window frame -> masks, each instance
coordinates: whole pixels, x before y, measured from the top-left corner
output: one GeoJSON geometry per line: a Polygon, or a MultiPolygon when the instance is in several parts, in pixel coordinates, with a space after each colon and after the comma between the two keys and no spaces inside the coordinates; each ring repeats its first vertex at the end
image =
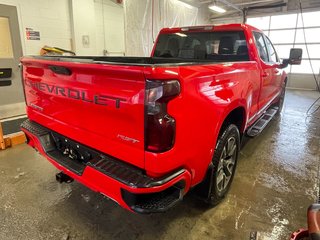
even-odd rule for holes
{"type": "Polygon", "coordinates": [[[0,48],[0,60],[13,59],[15,54],[14,51],[14,42],[12,38],[12,34],[10,28],[10,21],[9,17],[0,15],[0,20],[3,25],[2,26],[5,33],[3,36],[3,39],[0,40],[4,40],[4,50],[6,47],[7,51],[8,52],[3,52],[3,56],[0,48]]]}
{"type": "Polygon", "coordinates": [[[280,62],[277,52],[273,45],[273,44],[269,38],[264,34],[263,33],[264,39],[267,47],[268,61],[269,59],[268,63],[270,63],[279,64],[280,62]],[[276,60],[276,62],[274,62],[271,60],[271,56],[268,46],[267,41],[269,41],[270,45],[272,48],[275,54],[276,60]]]}
{"type": "Polygon", "coordinates": [[[266,64],[269,63],[269,57],[266,43],[264,38],[264,34],[262,32],[256,31],[252,31],[253,36],[255,44],[255,46],[257,50],[260,60],[266,64]],[[267,60],[266,62],[264,59],[263,60],[260,54],[260,52],[257,44],[257,40],[255,34],[260,34],[262,38],[265,48],[267,60]]]}

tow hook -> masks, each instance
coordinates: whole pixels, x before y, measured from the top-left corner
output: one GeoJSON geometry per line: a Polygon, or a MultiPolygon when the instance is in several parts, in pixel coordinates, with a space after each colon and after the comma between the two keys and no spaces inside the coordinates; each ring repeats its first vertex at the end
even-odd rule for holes
{"type": "Polygon", "coordinates": [[[65,183],[63,182],[67,183],[70,183],[74,181],[75,180],[64,173],[62,172],[59,173],[57,173],[56,176],[56,181],[58,181],[60,183],[65,183]]]}

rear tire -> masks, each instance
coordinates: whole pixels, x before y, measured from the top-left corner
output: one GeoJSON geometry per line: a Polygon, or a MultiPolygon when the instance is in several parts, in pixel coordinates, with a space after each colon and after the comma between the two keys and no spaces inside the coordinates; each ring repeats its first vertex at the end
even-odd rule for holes
{"type": "Polygon", "coordinates": [[[208,197],[205,201],[212,206],[219,204],[224,198],[228,192],[230,188],[231,184],[233,180],[240,148],[240,134],[238,129],[236,125],[231,124],[225,128],[222,133],[219,137],[214,154],[212,161],[212,168],[210,180],[210,184],[208,197]]]}

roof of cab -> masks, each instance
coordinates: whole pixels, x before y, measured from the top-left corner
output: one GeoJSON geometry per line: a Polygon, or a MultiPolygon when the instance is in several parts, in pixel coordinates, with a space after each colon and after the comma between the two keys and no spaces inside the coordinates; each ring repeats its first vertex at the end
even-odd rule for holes
{"type": "Polygon", "coordinates": [[[232,23],[234,24],[213,25],[193,26],[182,27],[168,28],[164,28],[159,32],[162,33],[167,33],[186,32],[198,32],[209,31],[207,32],[214,31],[230,31],[249,30],[260,31],[260,32],[262,31],[250,25],[246,24],[236,23],[232,23]]]}

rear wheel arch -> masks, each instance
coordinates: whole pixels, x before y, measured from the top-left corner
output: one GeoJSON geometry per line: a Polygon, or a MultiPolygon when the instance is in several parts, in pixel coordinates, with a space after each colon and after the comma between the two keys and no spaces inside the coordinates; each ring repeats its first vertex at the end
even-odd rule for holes
{"type": "Polygon", "coordinates": [[[195,187],[195,192],[203,201],[208,206],[215,206],[223,200],[230,188],[234,175],[240,148],[240,134],[238,128],[235,124],[231,123],[225,128],[222,128],[222,134],[218,138],[217,143],[215,147],[215,153],[209,165],[204,178],[202,182],[195,187]]]}
{"type": "Polygon", "coordinates": [[[283,82],[281,87],[279,96],[276,98],[278,99],[276,103],[273,104],[278,107],[278,110],[277,115],[281,115],[280,114],[282,111],[284,103],[285,94],[287,82],[287,78],[285,78],[283,82]]]}
{"type": "Polygon", "coordinates": [[[224,119],[219,129],[219,136],[221,135],[225,128],[226,128],[231,124],[233,124],[237,126],[239,131],[241,135],[244,133],[246,121],[246,111],[244,107],[240,106],[231,110],[228,114],[224,119]]]}
{"type": "MultiPolygon", "coordinates": [[[[237,127],[240,134],[240,140],[242,137],[245,129],[246,119],[246,111],[244,107],[243,106],[239,106],[237,107],[232,109],[226,116],[220,125],[218,129],[219,133],[215,142],[216,146],[213,147],[217,147],[219,143],[219,139],[221,138],[223,133],[230,127],[228,126],[234,125],[237,127]]],[[[211,160],[208,166],[207,165],[207,170],[201,183],[198,184],[195,189],[197,193],[197,195],[203,198],[208,199],[208,195],[211,190],[212,186],[211,184],[212,182],[213,165],[211,160]]],[[[215,156],[214,155],[211,157],[213,158],[215,156]]],[[[215,154],[215,151],[212,153],[215,154]]]]}
{"type": "Polygon", "coordinates": [[[288,78],[286,75],[281,81],[281,86],[279,87],[284,87],[282,86],[286,87],[288,82],[288,78]]]}

